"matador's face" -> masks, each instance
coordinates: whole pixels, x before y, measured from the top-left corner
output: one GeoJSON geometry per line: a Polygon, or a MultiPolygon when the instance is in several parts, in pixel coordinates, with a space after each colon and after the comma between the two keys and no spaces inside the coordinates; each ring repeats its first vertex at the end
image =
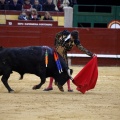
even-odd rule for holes
{"type": "Polygon", "coordinates": [[[74,40],[73,36],[70,36],[71,41],[75,41],[74,40]]]}

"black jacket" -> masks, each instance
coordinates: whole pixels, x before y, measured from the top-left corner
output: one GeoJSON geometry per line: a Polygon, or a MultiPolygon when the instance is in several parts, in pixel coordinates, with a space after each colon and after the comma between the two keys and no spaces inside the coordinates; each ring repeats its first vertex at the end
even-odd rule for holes
{"type": "Polygon", "coordinates": [[[47,1],[44,5],[43,3],[43,11],[55,11],[55,4],[51,3],[52,4],[48,4],[47,1]]]}

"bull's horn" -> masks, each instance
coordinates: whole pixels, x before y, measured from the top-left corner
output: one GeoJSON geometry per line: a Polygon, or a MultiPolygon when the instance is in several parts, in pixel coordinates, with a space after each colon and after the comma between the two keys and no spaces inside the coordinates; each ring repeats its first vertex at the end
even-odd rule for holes
{"type": "Polygon", "coordinates": [[[69,76],[71,76],[70,73],[70,69],[68,69],[67,72],[69,76]]]}
{"type": "Polygon", "coordinates": [[[70,73],[70,69],[68,69],[67,72],[71,80],[73,80],[73,78],[72,78],[70,73]]]}

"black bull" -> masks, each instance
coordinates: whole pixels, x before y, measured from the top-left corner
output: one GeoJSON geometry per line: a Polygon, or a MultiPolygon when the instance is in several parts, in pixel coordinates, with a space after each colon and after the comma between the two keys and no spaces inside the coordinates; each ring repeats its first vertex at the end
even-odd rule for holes
{"type": "Polygon", "coordinates": [[[30,47],[26,47],[6,48],[0,48],[0,77],[2,74],[2,78],[1,79],[5,87],[7,88],[8,92],[12,92],[14,90],[9,86],[8,82],[8,78],[9,78],[12,71],[14,71],[18,72],[21,76],[22,79],[24,77],[22,76],[26,73],[34,74],[40,77],[41,80],[40,83],[34,86],[33,89],[39,89],[45,82],[47,77],[53,77],[55,80],[55,82],[58,87],[61,91],[63,91],[63,87],[62,87],[66,82],[67,80],[71,78],[69,73],[69,69],[63,58],[58,54],[59,58],[63,71],[62,73],[59,73],[55,62],[53,52],[54,54],[54,49],[51,48],[46,46],[33,46],[35,47],[28,46],[30,47]],[[46,68],[45,61],[45,53],[46,49],[48,53],[48,65],[46,68]]]}

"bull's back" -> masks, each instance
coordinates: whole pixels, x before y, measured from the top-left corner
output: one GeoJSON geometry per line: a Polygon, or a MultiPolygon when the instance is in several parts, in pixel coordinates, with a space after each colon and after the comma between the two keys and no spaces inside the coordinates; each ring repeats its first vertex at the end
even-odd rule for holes
{"type": "Polygon", "coordinates": [[[41,69],[45,67],[45,53],[46,49],[47,51],[50,57],[51,55],[52,57],[53,52],[52,49],[46,46],[31,46],[27,47],[23,47],[19,48],[21,47],[11,48],[5,48],[0,55],[2,56],[2,57],[6,62],[9,68],[10,66],[13,71],[22,72],[23,70],[23,73],[27,73],[25,72],[31,73],[41,68],[41,69]]]}
{"type": "Polygon", "coordinates": [[[49,55],[51,50],[53,50],[48,47],[44,46],[32,46],[34,47],[30,46],[30,47],[26,47],[18,48],[19,47],[15,48],[11,48],[7,49],[8,56],[12,59],[23,60],[24,62],[25,58],[27,60],[32,60],[34,62],[35,60],[35,62],[39,60],[42,60],[44,58],[46,49],[47,49],[47,50],[49,53],[49,55]]]}

